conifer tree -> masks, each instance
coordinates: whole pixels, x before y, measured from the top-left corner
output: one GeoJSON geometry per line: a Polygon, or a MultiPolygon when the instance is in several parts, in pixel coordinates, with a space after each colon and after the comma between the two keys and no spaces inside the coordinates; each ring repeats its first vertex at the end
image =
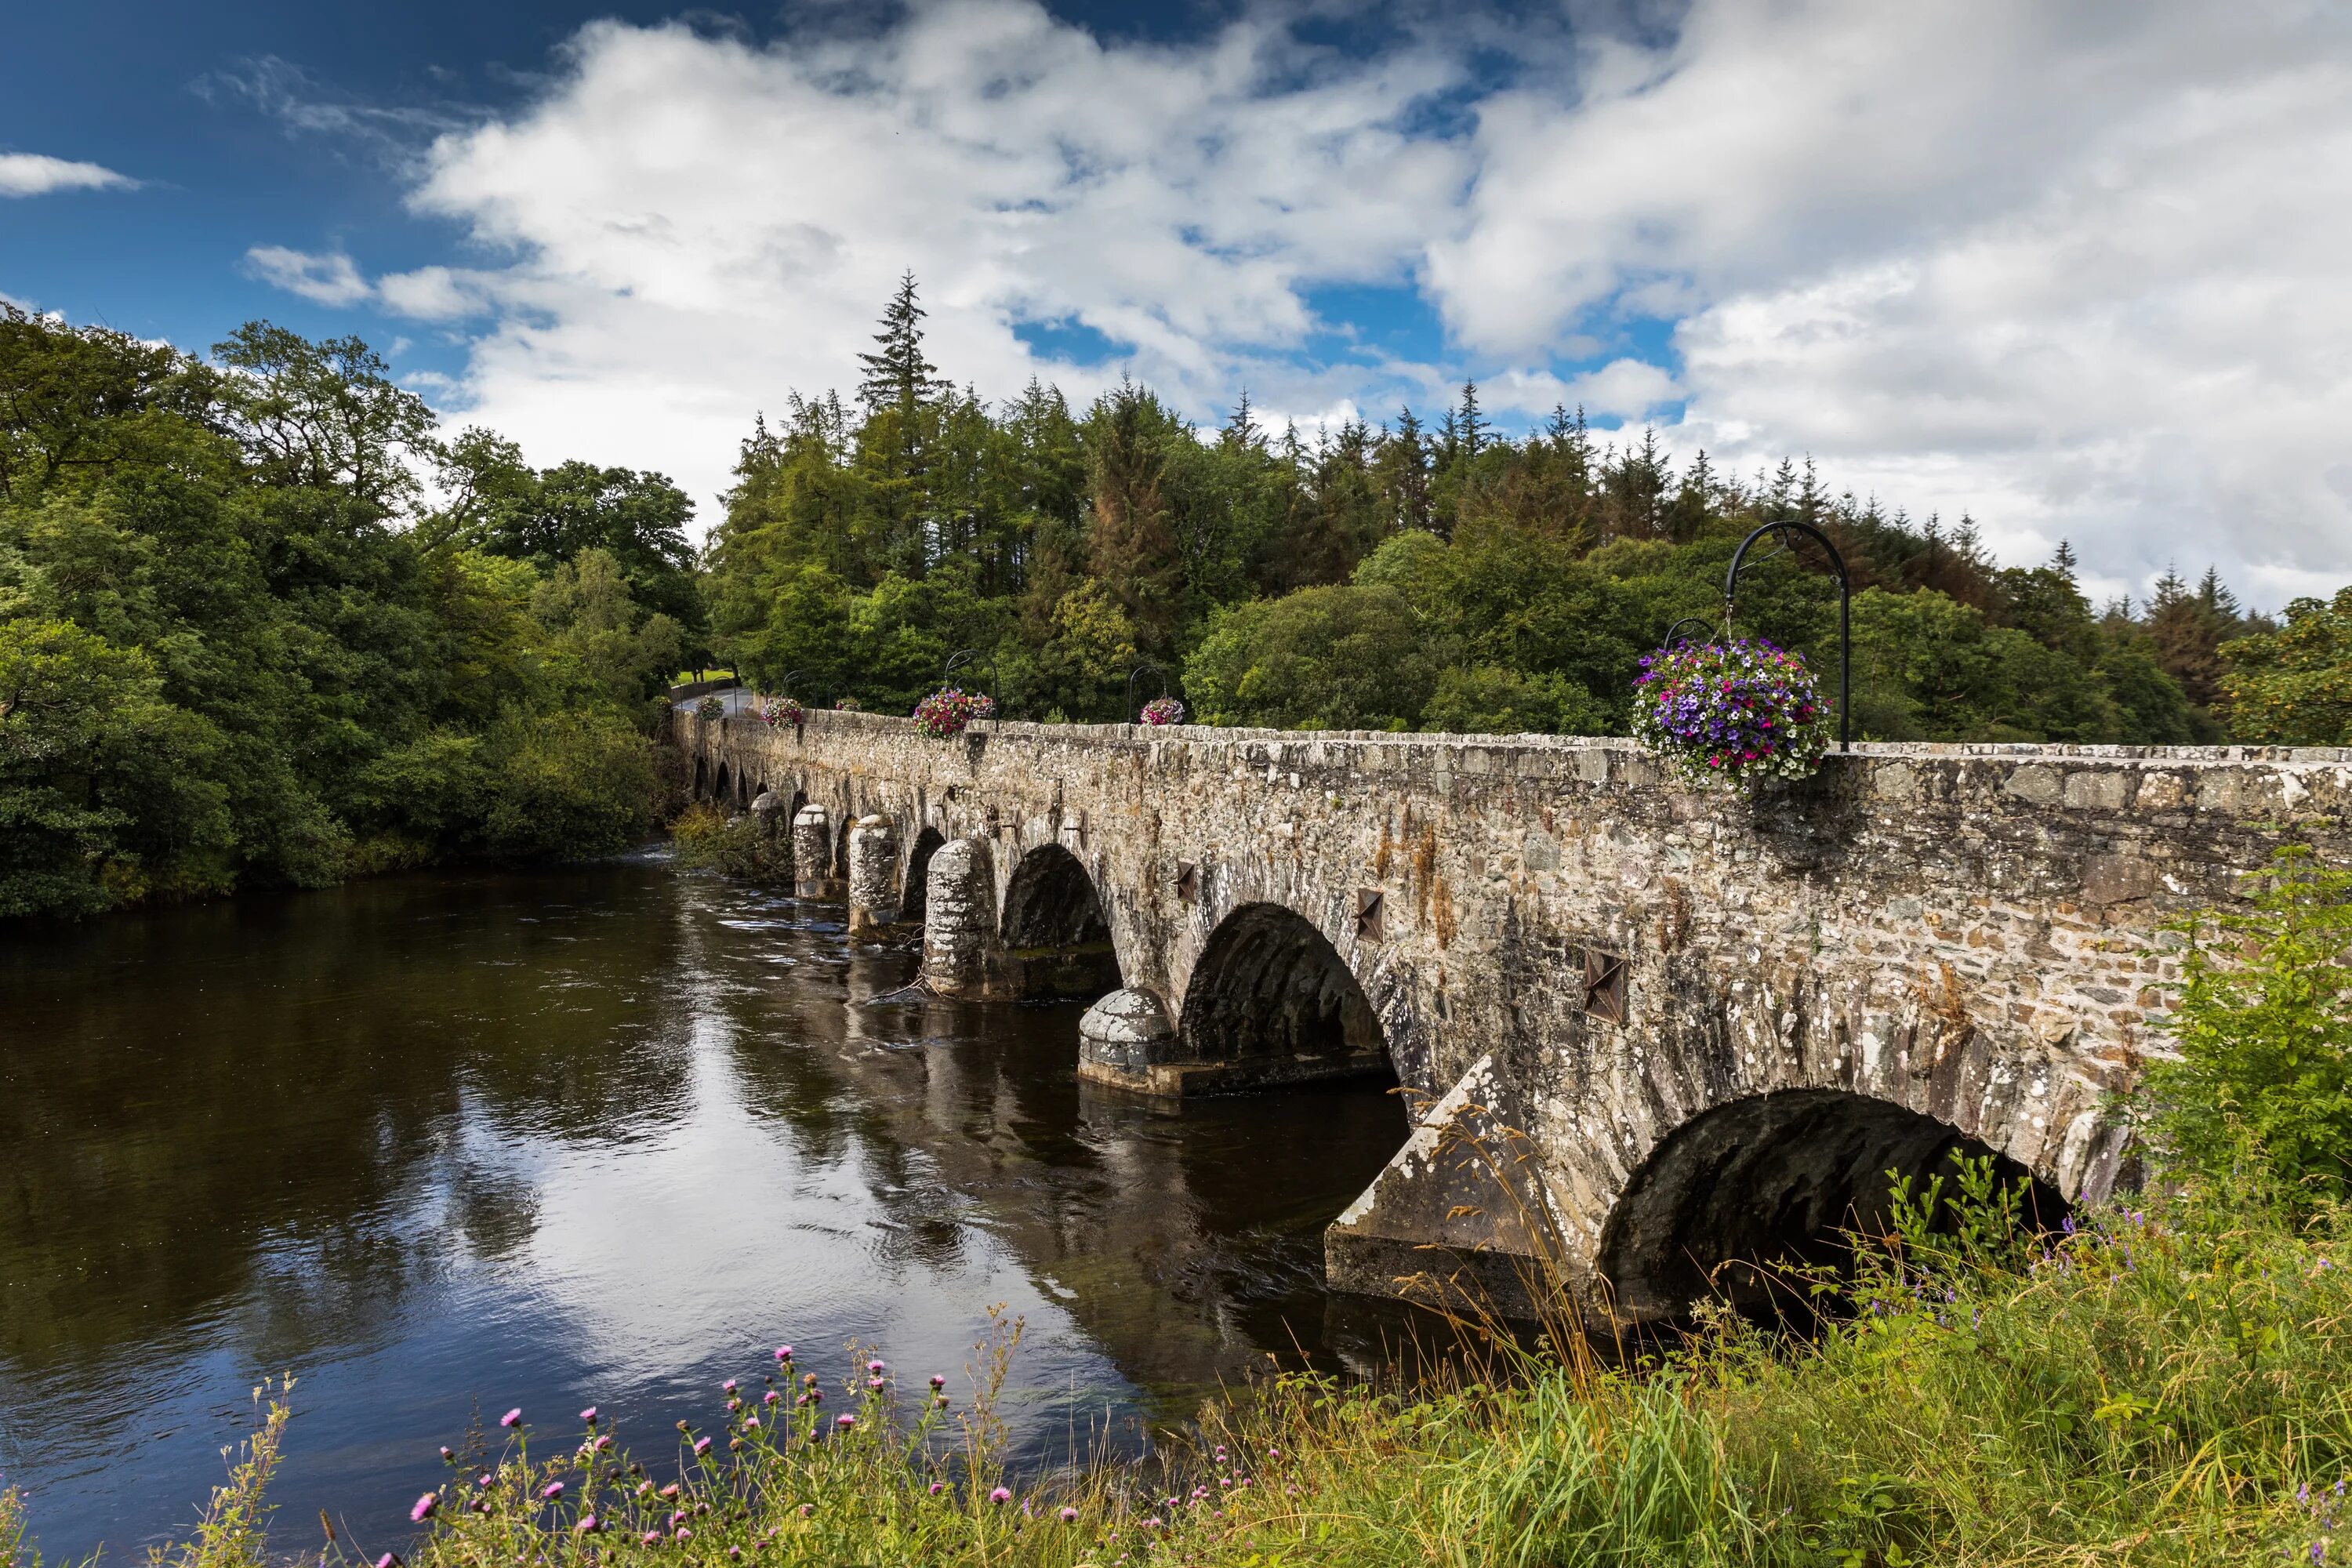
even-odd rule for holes
{"type": "Polygon", "coordinates": [[[918,407],[942,394],[950,384],[936,378],[936,367],[924,357],[920,323],[927,314],[919,305],[917,285],[911,269],[904,274],[881,319],[881,329],[873,336],[878,351],[857,355],[865,373],[858,393],[870,416],[885,408],[897,408],[902,419],[911,422],[918,407]]]}

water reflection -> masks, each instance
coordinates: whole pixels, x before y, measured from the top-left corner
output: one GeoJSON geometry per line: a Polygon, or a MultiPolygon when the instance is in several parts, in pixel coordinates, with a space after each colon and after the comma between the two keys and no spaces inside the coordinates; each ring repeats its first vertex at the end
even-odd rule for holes
{"type": "Polygon", "coordinates": [[[282,1367],[302,1375],[280,1519],[307,1521],[321,1508],[384,1541],[477,1401],[552,1421],[593,1399],[653,1447],[678,1415],[707,1416],[719,1378],[754,1367],[779,1337],[828,1349],[852,1338],[884,1343],[904,1366],[955,1373],[992,1301],[1031,1320],[1014,1396],[1031,1443],[1049,1447],[1103,1410],[1168,1418],[1271,1349],[1328,1360],[1372,1330],[1330,1311],[1320,1288],[1319,1231],[1403,1139],[1402,1110],[1378,1091],[1338,1086],[1162,1111],[1076,1084],[1075,1007],[875,1003],[911,975],[909,953],[847,948],[839,910],[641,865],[555,873],[403,878],[321,893],[131,916],[69,932],[0,938],[0,1469],[30,1489],[44,1549],[131,1548],[185,1521],[245,1417],[251,1383],[282,1367]]]}

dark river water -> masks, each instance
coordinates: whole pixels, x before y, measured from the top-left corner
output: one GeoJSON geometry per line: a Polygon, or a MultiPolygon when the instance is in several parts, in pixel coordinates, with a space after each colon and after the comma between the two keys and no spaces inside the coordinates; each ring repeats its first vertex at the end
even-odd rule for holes
{"type": "Polygon", "coordinates": [[[1369,1367],[1396,1320],[1322,1290],[1319,1233],[1404,1140],[1402,1110],[1376,1088],[1326,1088],[1160,1109],[1075,1081],[1076,1006],[872,1003],[912,975],[912,954],[849,947],[840,908],[678,872],[650,859],[560,872],[408,876],[322,892],[127,915],[62,932],[0,935],[0,1473],[26,1492],[45,1554],[125,1553],[184,1530],[252,1416],[253,1385],[284,1371],[299,1377],[274,1544],[316,1548],[322,1508],[375,1552],[406,1536],[405,1505],[441,1475],[436,1447],[512,1405],[557,1431],[593,1402],[651,1457],[672,1451],[674,1420],[714,1416],[722,1378],[758,1375],[782,1342],[835,1382],[850,1341],[877,1345],[904,1373],[962,1376],[992,1302],[1027,1319],[1009,1408],[1026,1463],[1052,1463],[1090,1428],[1127,1435],[1186,1416],[1207,1391],[1280,1360],[1369,1367]]]}

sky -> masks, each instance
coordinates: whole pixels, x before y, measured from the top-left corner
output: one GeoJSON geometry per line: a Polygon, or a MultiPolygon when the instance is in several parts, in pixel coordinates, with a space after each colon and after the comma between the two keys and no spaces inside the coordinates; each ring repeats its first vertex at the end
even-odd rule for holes
{"type": "Polygon", "coordinates": [[[1579,404],[1621,440],[1652,425],[1673,451],[1741,471],[1810,455],[1832,486],[1948,522],[1968,514],[2003,560],[2032,563],[2068,539],[2099,597],[2210,564],[2261,608],[2352,582],[2352,6],[2327,0],[1565,0],[1559,4],[1055,4],[1024,0],[831,1],[736,11],[642,5],[266,3],[230,7],[89,0],[16,15],[0,67],[0,296],[201,351],[248,319],[369,341],[449,425],[499,428],[542,465],[577,457],[671,474],[714,520],[739,440],[792,392],[846,386],[895,279],[916,274],[941,371],[996,399],[1041,376],[1080,400],[1129,375],[1213,427],[1245,389],[1262,416],[1318,426],[1439,410],[1466,376],[1507,428],[1579,404]]]}

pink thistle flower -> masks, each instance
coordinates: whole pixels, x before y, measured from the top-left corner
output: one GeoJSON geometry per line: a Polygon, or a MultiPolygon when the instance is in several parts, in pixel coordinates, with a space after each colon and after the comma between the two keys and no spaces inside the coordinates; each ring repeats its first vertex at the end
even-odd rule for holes
{"type": "Polygon", "coordinates": [[[478,1475],[477,1483],[478,1488],[486,1489],[491,1486],[494,1479],[490,1473],[484,1472],[478,1475]]]}
{"type": "Polygon", "coordinates": [[[522,1413],[520,1407],[515,1407],[507,1412],[500,1419],[499,1425],[503,1428],[514,1428],[521,1424],[522,1413]]]}
{"type": "Polygon", "coordinates": [[[596,1515],[591,1513],[583,1516],[574,1526],[575,1533],[585,1535],[600,1533],[603,1529],[603,1522],[596,1515]]]}
{"type": "Polygon", "coordinates": [[[541,1495],[543,1500],[552,1500],[560,1498],[565,1489],[564,1483],[558,1481],[551,1481],[541,1490],[541,1495]]]}
{"type": "Polygon", "coordinates": [[[867,1383],[868,1389],[877,1391],[886,1386],[886,1380],[878,1376],[868,1378],[867,1383]]]}
{"type": "Polygon", "coordinates": [[[651,1546],[659,1544],[663,1539],[660,1531],[649,1530],[642,1533],[639,1538],[641,1544],[651,1546]]]}
{"type": "Polygon", "coordinates": [[[712,1439],[707,1436],[697,1439],[692,1447],[692,1452],[698,1457],[706,1455],[712,1446],[712,1439]]]}
{"type": "Polygon", "coordinates": [[[944,1483],[935,1480],[929,1484],[929,1490],[930,1496],[939,1496],[944,1489],[944,1483]]]}
{"type": "Polygon", "coordinates": [[[585,1424],[593,1426],[597,1422],[599,1414],[597,1408],[593,1405],[583,1410],[580,1414],[580,1419],[585,1424]]]}
{"type": "Polygon", "coordinates": [[[680,1484],[673,1482],[660,1489],[658,1495],[667,1500],[674,1500],[680,1494],[680,1484]]]}
{"type": "Polygon", "coordinates": [[[854,1415],[845,1413],[836,1417],[835,1423],[838,1427],[845,1430],[854,1426],[856,1419],[854,1415]]]}
{"type": "Polygon", "coordinates": [[[746,1416],[743,1424],[746,1429],[759,1429],[761,1426],[760,1418],[755,1415],[746,1416]]]}
{"type": "Polygon", "coordinates": [[[772,1406],[780,1401],[781,1395],[777,1391],[771,1389],[764,1394],[764,1404],[772,1406]]]}
{"type": "Polygon", "coordinates": [[[692,1539],[692,1531],[688,1528],[681,1526],[674,1531],[674,1539],[677,1541],[688,1541],[692,1539]]]}
{"type": "Polygon", "coordinates": [[[736,1394],[739,1385],[737,1380],[730,1378],[722,1383],[722,1391],[730,1394],[736,1394]]]}
{"type": "Polygon", "coordinates": [[[453,1451],[447,1446],[442,1446],[439,1449],[440,1456],[445,1464],[453,1462],[455,1458],[453,1451]]]}
{"type": "Polygon", "coordinates": [[[793,1348],[789,1344],[779,1346],[774,1352],[774,1358],[781,1363],[788,1363],[793,1359],[793,1348]]]}
{"type": "Polygon", "coordinates": [[[886,1370],[886,1363],[878,1359],[874,1359],[866,1363],[866,1368],[869,1373],[879,1373],[886,1370]]]}
{"type": "Polygon", "coordinates": [[[1079,1512],[1075,1507],[1066,1506],[1060,1511],[1059,1516],[1062,1521],[1066,1524],[1075,1523],[1079,1516],[1079,1512]]]}
{"type": "Polygon", "coordinates": [[[943,1388],[946,1379],[942,1374],[933,1374],[929,1379],[930,1386],[935,1390],[943,1388]]]}
{"type": "Polygon", "coordinates": [[[377,1560],[376,1568],[401,1568],[401,1560],[395,1553],[386,1552],[377,1560]]]}
{"type": "Polygon", "coordinates": [[[603,1452],[610,1449],[613,1445],[613,1438],[608,1435],[598,1436],[593,1445],[594,1451],[603,1452]]]}
{"type": "Polygon", "coordinates": [[[1010,1501],[1013,1495],[1008,1489],[1001,1486],[992,1489],[989,1495],[990,1502],[1002,1505],[1010,1501]]]}
{"type": "Polygon", "coordinates": [[[412,1508],[411,1516],[412,1522],[421,1522],[432,1516],[437,1509],[439,1501],[437,1493],[428,1492],[422,1495],[412,1508]]]}

